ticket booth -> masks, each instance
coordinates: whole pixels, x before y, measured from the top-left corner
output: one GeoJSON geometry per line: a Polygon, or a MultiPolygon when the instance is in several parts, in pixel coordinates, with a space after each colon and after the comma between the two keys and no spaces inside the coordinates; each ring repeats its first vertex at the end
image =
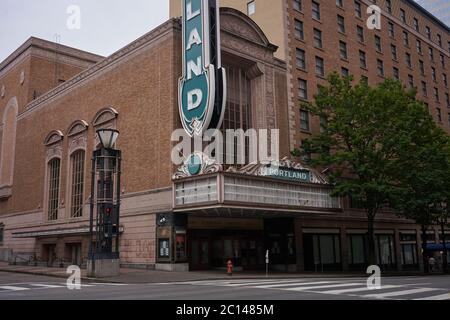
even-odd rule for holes
{"type": "Polygon", "coordinates": [[[180,214],[168,213],[166,214],[159,214],[157,217],[157,223],[156,246],[157,244],[156,267],[157,270],[173,271],[188,271],[187,248],[187,234],[187,220],[186,215],[180,214]]]}

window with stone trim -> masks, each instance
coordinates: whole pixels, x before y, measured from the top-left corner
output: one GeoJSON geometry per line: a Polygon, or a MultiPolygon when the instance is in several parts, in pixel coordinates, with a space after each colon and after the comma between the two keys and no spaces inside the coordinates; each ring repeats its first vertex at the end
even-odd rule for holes
{"type": "Polygon", "coordinates": [[[58,219],[59,198],[60,188],[60,174],[61,160],[58,158],[53,158],[48,164],[48,220],[53,221],[58,219]]]}
{"type": "Polygon", "coordinates": [[[84,193],[84,185],[85,163],[85,150],[78,150],[73,153],[70,158],[71,158],[71,203],[70,210],[72,218],[83,217],[84,193]]]}

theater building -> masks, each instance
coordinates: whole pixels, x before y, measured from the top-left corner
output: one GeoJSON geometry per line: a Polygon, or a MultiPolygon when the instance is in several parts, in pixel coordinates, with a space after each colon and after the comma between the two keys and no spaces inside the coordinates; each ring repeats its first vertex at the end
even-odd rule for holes
{"type": "MultiPolygon", "coordinates": [[[[230,8],[220,8],[222,63],[227,75],[225,113],[222,129],[280,129],[280,170],[270,171],[262,164],[223,167],[213,162],[205,162],[194,175],[187,167],[172,165],[172,131],[182,127],[178,107],[178,84],[183,68],[182,22],[180,18],[173,18],[110,56],[103,57],[32,37],[0,64],[0,259],[17,263],[57,266],[75,264],[85,266],[88,255],[91,175],[91,156],[99,146],[95,131],[101,128],[113,128],[121,131],[116,147],[122,151],[122,175],[120,223],[120,261],[122,266],[168,270],[199,270],[224,268],[229,259],[241,270],[264,269],[266,252],[269,251],[271,269],[285,271],[310,271],[314,272],[360,270],[366,265],[366,221],[364,213],[352,207],[346,199],[333,198],[326,176],[288,156],[297,138],[292,135],[292,104],[289,63],[277,54],[279,47],[272,43],[260,27],[243,12],[230,8]]],[[[420,229],[413,223],[384,211],[376,220],[377,250],[379,263],[384,269],[403,270],[420,268],[420,229]]],[[[438,241],[437,230],[430,232],[430,241],[438,241]]]]}

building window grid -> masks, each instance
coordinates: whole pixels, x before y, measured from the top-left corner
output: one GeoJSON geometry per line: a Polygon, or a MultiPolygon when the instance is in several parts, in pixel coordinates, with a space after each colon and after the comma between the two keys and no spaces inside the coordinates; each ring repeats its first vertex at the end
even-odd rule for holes
{"type": "Polygon", "coordinates": [[[53,221],[58,219],[59,198],[60,184],[60,165],[61,161],[57,157],[49,162],[48,167],[48,178],[49,176],[48,183],[48,220],[53,221]]]}
{"type": "Polygon", "coordinates": [[[422,42],[419,40],[417,40],[416,43],[417,52],[420,54],[422,54],[422,42]]]}
{"type": "Polygon", "coordinates": [[[408,47],[409,45],[409,35],[407,31],[403,31],[403,42],[404,46],[408,47]]]}
{"type": "Polygon", "coordinates": [[[397,47],[396,46],[392,44],[391,47],[391,51],[392,59],[396,61],[397,61],[398,57],[397,51],[397,47]]]}
{"type": "Polygon", "coordinates": [[[357,37],[359,42],[364,43],[364,31],[363,27],[359,26],[357,26],[357,37]]]}
{"type": "Polygon", "coordinates": [[[325,72],[324,59],[320,57],[316,57],[315,59],[316,65],[316,74],[319,76],[323,77],[325,76],[325,72]]]}
{"type": "Polygon", "coordinates": [[[359,53],[360,67],[366,69],[367,67],[366,53],[364,51],[360,51],[359,53]]]}
{"type": "Polygon", "coordinates": [[[399,73],[399,69],[395,67],[393,69],[393,77],[397,80],[401,79],[400,78],[399,73]]]}
{"type": "Polygon", "coordinates": [[[299,99],[307,100],[308,98],[307,81],[302,79],[298,79],[298,91],[299,99]]]}
{"type": "Polygon", "coordinates": [[[362,18],[362,7],[360,2],[359,1],[355,1],[355,13],[356,17],[361,18],[362,18]]]}
{"type": "Polygon", "coordinates": [[[382,77],[384,77],[384,64],[382,60],[377,60],[377,65],[378,75],[382,77]]]}
{"type": "Polygon", "coordinates": [[[306,68],[306,55],[304,50],[297,48],[296,51],[296,63],[298,68],[305,70],[306,68]]]}
{"type": "Polygon", "coordinates": [[[300,40],[304,40],[304,25],[302,21],[295,19],[295,35],[296,39],[300,40]]]}
{"type": "Polygon", "coordinates": [[[318,48],[322,48],[323,46],[322,35],[322,31],[319,30],[319,29],[315,29],[313,30],[314,34],[314,46],[318,48]]]}
{"type": "Polygon", "coordinates": [[[407,67],[411,69],[412,67],[412,65],[411,54],[407,53],[405,55],[405,59],[407,67]]]}
{"type": "Polygon", "coordinates": [[[305,110],[301,109],[303,110],[300,110],[300,129],[303,131],[308,131],[309,133],[310,129],[309,112],[305,110]]]}
{"type": "Polygon", "coordinates": [[[388,22],[388,31],[389,35],[391,38],[395,38],[395,27],[393,23],[392,22],[388,22]]]}
{"type": "Polygon", "coordinates": [[[294,10],[301,12],[302,10],[302,0],[293,0],[293,6],[294,10]]]}
{"type": "Polygon", "coordinates": [[[405,24],[407,23],[406,18],[406,13],[404,9],[400,9],[400,16],[403,23],[405,24]]]}
{"type": "Polygon", "coordinates": [[[344,33],[346,32],[345,25],[345,18],[343,16],[339,15],[337,16],[338,28],[339,32],[344,33]]]}
{"type": "Polygon", "coordinates": [[[348,59],[348,55],[347,44],[345,42],[341,41],[340,41],[339,45],[340,55],[341,59],[347,60],[348,59]]]}
{"type": "Polygon", "coordinates": [[[320,5],[320,4],[314,1],[312,1],[312,18],[316,20],[321,20],[320,5]]]}
{"type": "Polygon", "coordinates": [[[392,14],[392,4],[391,0],[386,0],[386,4],[387,12],[390,14],[392,14]]]}
{"type": "Polygon", "coordinates": [[[382,45],[381,38],[377,35],[375,35],[375,46],[377,51],[381,53],[382,51],[382,45]]]}
{"type": "Polygon", "coordinates": [[[73,218],[82,217],[83,213],[83,209],[84,177],[85,152],[82,150],[76,152],[71,156],[72,168],[72,181],[71,204],[71,217],[73,218]]]}
{"type": "Polygon", "coordinates": [[[414,79],[413,75],[408,75],[408,83],[410,87],[410,88],[414,88],[414,79]]]}

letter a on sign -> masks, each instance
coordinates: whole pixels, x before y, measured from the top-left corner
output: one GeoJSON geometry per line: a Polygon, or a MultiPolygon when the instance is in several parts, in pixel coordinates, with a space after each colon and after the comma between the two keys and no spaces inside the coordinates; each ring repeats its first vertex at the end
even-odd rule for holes
{"type": "Polygon", "coordinates": [[[225,71],[221,65],[220,36],[220,25],[218,1],[202,0],[183,0],[183,73],[179,83],[179,108],[181,121],[188,136],[201,135],[209,129],[219,128],[222,124],[225,107],[226,93],[226,80],[225,71]]]}

